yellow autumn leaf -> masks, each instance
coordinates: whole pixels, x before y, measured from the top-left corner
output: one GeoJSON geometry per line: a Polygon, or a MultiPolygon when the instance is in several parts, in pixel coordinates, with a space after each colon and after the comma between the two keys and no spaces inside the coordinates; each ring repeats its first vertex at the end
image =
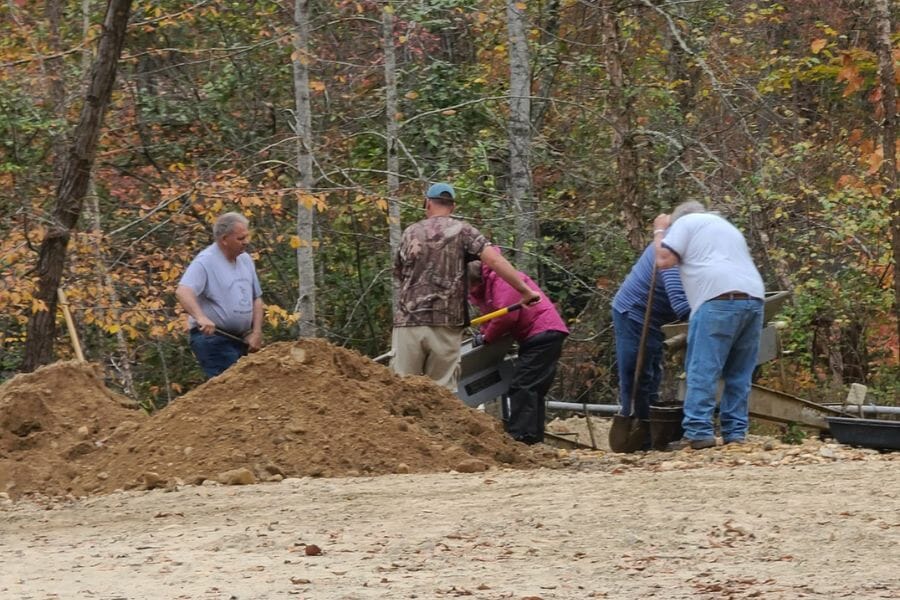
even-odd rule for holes
{"type": "Polygon", "coordinates": [[[43,311],[47,311],[48,309],[44,301],[36,298],[32,298],[31,311],[35,313],[43,311]]]}
{"type": "Polygon", "coordinates": [[[315,80],[309,82],[309,86],[311,90],[315,91],[320,92],[325,90],[325,84],[321,81],[315,80]]]}
{"type": "Polygon", "coordinates": [[[392,6],[388,4],[389,5],[385,5],[383,9],[384,11],[385,12],[389,14],[394,14],[394,9],[392,6]]]}
{"type": "Polygon", "coordinates": [[[291,248],[296,249],[300,247],[301,243],[301,242],[298,236],[295,235],[290,237],[290,244],[291,248]]]}
{"type": "Polygon", "coordinates": [[[115,324],[108,327],[108,332],[112,334],[115,334],[119,332],[121,328],[119,325],[115,324]]]}
{"type": "Polygon", "coordinates": [[[827,44],[827,40],[820,38],[812,41],[810,48],[813,54],[818,54],[827,44]]]}
{"type": "Polygon", "coordinates": [[[526,10],[527,6],[527,4],[523,2],[518,2],[515,4],[515,8],[520,11],[522,11],[526,10]]]}
{"type": "Polygon", "coordinates": [[[414,91],[410,91],[405,94],[405,98],[409,99],[410,100],[414,100],[419,97],[419,96],[418,92],[414,91]]]}
{"type": "Polygon", "coordinates": [[[313,209],[311,208],[317,204],[317,197],[314,195],[302,192],[297,193],[298,202],[304,206],[308,210],[313,209]]]}
{"type": "Polygon", "coordinates": [[[388,209],[388,205],[387,201],[381,198],[378,198],[375,203],[377,208],[380,210],[384,211],[388,209]]]}

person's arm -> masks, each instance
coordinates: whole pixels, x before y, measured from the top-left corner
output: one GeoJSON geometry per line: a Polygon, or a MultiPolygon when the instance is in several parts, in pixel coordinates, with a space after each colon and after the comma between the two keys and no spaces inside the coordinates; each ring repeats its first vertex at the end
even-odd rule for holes
{"type": "Polygon", "coordinates": [[[661,270],[675,266],[679,264],[679,259],[678,255],[662,244],[666,231],[670,225],[671,221],[670,215],[666,214],[660,214],[655,219],[653,224],[654,232],[655,259],[657,268],[661,270]]]}
{"type": "Polygon", "coordinates": [[[541,298],[540,294],[528,287],[519,275],[517,270],[492,246],[486,246],[482,251],[479,257],[484,263],[521,295],[520,301],[524,307],[539,302],[541,298]]]}
{"type": "Polygon", "coordinates": [[[176,290],[175,294],[177,299],[186,312],[195,319],[200,330],[205,335],[213,335],[215,331],[215,324],[205,314],[200,307],[194,290],[188,286],[184,285],[179,285],[176,290]]]}
{"type": "Polygon", "coordinates": [[[252,325],[251,332],[244,337],[248,345],[248,351],[255,352],[261,349],[263,340],[262,333],[262,328],[264,317],[265,306],[260,296],[254,300],[252,315],[252,325]]]}
{"type": "Polygon", "coordinates": [[[690,306],[686,297],[681,280],[678,268],[663,269],[659,274],[663,281],[666,293],[670,306],[679,319],[683,321],[688,321],[690,314],[690,306]]]}

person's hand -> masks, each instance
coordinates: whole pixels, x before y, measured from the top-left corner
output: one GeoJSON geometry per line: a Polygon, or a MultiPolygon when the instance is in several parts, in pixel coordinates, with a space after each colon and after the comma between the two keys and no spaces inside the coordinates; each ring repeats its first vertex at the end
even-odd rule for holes
{"type": "Polygon", "coordinates": [[[214,322],[204,315],[203,315],[197,319],[197,326],[203,334],[209,336],[215,333],[216,326],[214,322]]]}
{"type": "Polygon", "coordinates": [[[529,289],[528,291],[522,294],[521,302],[522,306],[531,306],[540,302],[541,298],[540,294],[533,290],[529,289]]]}
{"type": "Polygon", "coordinates": [[[472,342],[472,346],[473,348],[481,346],[485,344],[484,335],[478,332],[473,335],[472,342]]]}
{"type": "Polygon", "coordinates": [[[252,331],[244,337],[244,341],[248,344],[248,352],[256,352],[260,350],[262,346],[262,332],[254,332],[252,331]]]}
{"type": "Polygon", "coordinates": [[[660,214],[654,219],[653,226],[654,231],[661,230],[667,230],[671,223],[671,215],[667,214],[660,214]]]}

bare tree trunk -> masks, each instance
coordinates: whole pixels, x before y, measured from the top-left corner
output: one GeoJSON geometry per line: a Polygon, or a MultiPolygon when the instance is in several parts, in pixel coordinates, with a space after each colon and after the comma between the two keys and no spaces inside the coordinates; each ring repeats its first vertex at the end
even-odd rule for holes
{"type": "Polygon", "coordinates": [[[537,98],[531,109],[532,116],[531,121],[533,134],[541,131],[548,110],[551,105],[549,98],[555,79],[563,66],[558,57],[565,40],[560,36],[561,18],[560,19],[561,0],[550,0],[544,10],[547,16],[546,21],[540,26],[541,36],[541,44],[546,48],[553,48],[551,55],[543,58],[538,65],[538,69],[533,75],[535,88],[532,96],[537,98]]]}
{"type": "Polygon", "coordinates": [[[316,320],[315,279],[313,245],[313,225],[315,205],[313,173],[311,107],[309,81],[309,66],[311,59],[309,51],[309,0],[295,0],[295,26],[293,62],[293,73],[295,97],[295,125],[297,137],[298,202],[297,233],[300,244],[297,249],[298,279],[298,298],[295,310],[299,315],[299,338],[316,336],[316,320]]]}
{"type": "MultiPolygon", "coordinates": [[[[390,0],[387,0],[382,7],[382,23],[384,62],[386,124],[388,209],[390,256],[394,256],[399,248],[401,237],[400,207],[398,202],[399,180],[398,133],[398,107],[395,46],[393,34],[394,22],[393,16],[394,12],[390,0]]],[[[392,282],[392,307],[396,312],[398,297],[398,291],[392,282]]]]}
{"type": "MultiPolygon", "coordinates": [[[[49,47],[55,55],[47,60],[46,69],[50,97],[53,107],[53,114],[64,120],[66,113],[66,89],[64,79],[62,52],[62,45],[60,37],[60,28],[63,9],[62,0],[46,0],[45,9],[49,32],[49,47]]],[[[52,140],[53,154],[54,177],[61,177],[62,163],[66,149],[66,141],[64,133],[60,132],[54,135],[52,140]]]]}
{"type": "Polygon", "coordinates": [[[609,100],[610,121],[613,125],[613,141],[611,152],[616,158],[619,190],[618,196],[621,200],[621,210],[627,238],[636,252],[642,250],[645,244],[642,210],[643,204],[639,189],[638,176],[639,160],[633,138],[634,120],[634,112],[629,90],[626,83],[622,55],[622,41],[620,37],[616,12],[617,8],[614,0],[603,0],[601,7],[601,26],[608,80],[610,85],[609,100]]]}
{"type": "Polygon", "coordinates": [[[515,212],[516,234],[516,262],[522,269],[531,270],[533,261],[521,250],[533,246],[536,239],[536,206],[533,197],[530,167],[531,133],[531,74],[524,3],[519,0],[507,0],[507,18],[509,45],[510,91],[509,146],[510,154],[510,200],[515,212]]]}
{"type": "Polygon", "coordinates": [[[51,219],[40,247],[37,267],[38,283],[35,297],[43,302],[47,309],[33,313],[28,321],[23,370],[30,371],[53,360],[53,343],[56,333],[57,290],[61,279],[71,232],[79,218],[88,184],[105,111],[109,103],[116,76],[118,62],[124,43],[132,0],[109,0],[97,56],[92,69],[91,80],[86,91],[80,118],[73,135],[73,141],[64,159],[61,178],[56,191],[56,202],[51,219]]]}
{"type": "MultiPolygon", "coordinates": [[[[105,254],[101,242],[103,234],[98,196],[93,176],[89,180],[85,200],[85,212],[91,227],[91,233],[95,241],[93,246],[99,291],[106,289],[113,322],[119,322],[120,313],[119,308],[119,298],[113,281],[107,269],[105,254]]],[[[132,398],[136,397],[131,366],[131,355],[129,346],[123,329],[119,328],[115,334],[117,347],[120,358],[120,363],[117,367],[119,378],[126,394],[132,398]]],[[[84,40],[88,39],[90,24],[90,10],[91,0],[82,0],[82,35],[84,40]]],[[[85,49],[82,55],[82,64],[85,71],[89,68],[91,57],[89,50],[85,49]]]]}
{"type": "Polygon", "coordinates": [[[882,96],[881,101],[884,114],[881,129],[884,160],[882,166],[882,171],[887,184],[886,193],[892,202],[892,219],[891,223],[894,272],[894,313],[897,324],[898,339],[900,339],[900,191],[898,191],[898,172],[896,158],[897,116],[896,105],[897,99],[894,63],[891,40],[891,17],[889,0],[873,0],[873,11],[875,15],[877,31],[876,40],[882,96]]]}

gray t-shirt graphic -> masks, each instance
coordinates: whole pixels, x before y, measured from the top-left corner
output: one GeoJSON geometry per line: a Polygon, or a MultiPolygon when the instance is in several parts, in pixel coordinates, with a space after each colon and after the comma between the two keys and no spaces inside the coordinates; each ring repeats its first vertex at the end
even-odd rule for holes
{"type": "MultiPolygon", "coordinates": [[[[191,288],[197,297],[200,308],[219,328],[232,333],[241,334],[248,332],[251,328],[253,303],[256,298],[261,297],[261,289],[252,258],[246,253],[241,253],[234,262],[229,261],[215,243],[200,252],[190,264],[181,279],[179,284],[191,288]]],[[[190,327],[195,327],[198,323],[189,316],[190,327]]]]}

